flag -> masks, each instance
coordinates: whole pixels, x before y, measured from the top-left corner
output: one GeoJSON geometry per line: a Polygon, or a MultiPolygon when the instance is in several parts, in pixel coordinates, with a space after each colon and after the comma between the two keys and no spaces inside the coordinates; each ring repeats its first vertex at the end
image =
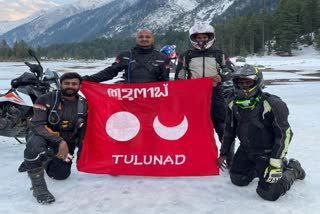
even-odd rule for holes
{"type": "Polygon", "coordinates": [[[208,78],[199,79],[148,83],[122,84],[103,84],[83,81],[81,89],[88,102],[89,111],[86,132],[80,158],[76,165],[79,171],[92,173],[120,175],[165,176],[186,176],[219,175],[217,164],[217,149],[213,134],[213,125],[210,118],[210,112],[212,89],[212,80],[208,78]]]}

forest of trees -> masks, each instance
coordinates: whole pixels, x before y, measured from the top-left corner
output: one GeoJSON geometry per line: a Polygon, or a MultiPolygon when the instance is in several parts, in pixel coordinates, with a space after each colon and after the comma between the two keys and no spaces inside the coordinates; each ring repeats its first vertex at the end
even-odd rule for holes
{"type": "MultiPolygon", "coordinates": [[[[280,55],[292,56],[292,50],[296,48],[299,43],[310,45],[316,43],[320,49],[320,0],[280,0],[278,8],[274,11],[270,12],[265,8],[261,8],[261,10],[246,16],[240,16],[230,20],[225,20],[218,23],[212,23],[216,31],[216,41],[215,46],[224,50],[230,55],[234,56],[238,55],[245,56],[249,54],[261,54],[266,52],[271,53],[272,49],[280,55]]],[[[119,38],[116,36],[113,38],[102,38],[90,41],[80,43],[62,44],[51,45],[47,47],[32,47],[42,56],[54,59],[62,58],[85,59],[102,59],[115,56],[121,51],[129,49],[135,45],[135,38],[130,37],[126,38],[119,38]]],[[[188,36],[188,32],[178,32],[170,29],[163,35],[155,35],[155,48],[158,49],[167,44],[176,44],[179,53],[190,48],[190,44],[188,36]]],[[[23,41],[18,41],[11,47],[4,41],[0,41],[0,60],[9,60],[22,59],[27,57],[28,44],[23,41]]]]}
{"type": "Polygon", "coordinates": [[[217,46],[224,50],[227,50],[230,55],[240,55],[244,56],[248,54],[263,53],[267,50],[269,54],[273,49],[282,55],[292,55],[292,49],[297,48],[297,44],[299,43],[311,45],[313,40],[312,35],[316,35],[315,42],[320,46],[320,30],[320,0],[306,0],[302,1],[298,0],[280,0],[279,7],[272,13],[269,12],[262,8],[260,13],[236,18],[229,22],[216,25],[217,39],[217,46]]]}

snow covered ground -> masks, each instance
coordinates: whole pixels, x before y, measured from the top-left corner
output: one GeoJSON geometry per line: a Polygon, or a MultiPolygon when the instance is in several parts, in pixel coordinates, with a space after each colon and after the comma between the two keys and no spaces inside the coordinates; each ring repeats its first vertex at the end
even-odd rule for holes
{"type": "MultiPolygon", "coordinates": [[[[293,157],[299,159],[307,174],[306,180],[296,182],[288,193],[275,202],[264,201],[255,192],[258,180],[256,178],[248,187],[239,187],[232,185],[227,172],[221,172],[221,176],[193,177],[147,177],[96,175],[79,172],[73,167],[71,177],[64,181],[58,181],[45,177],[49,188],[56,198],[56,202],[46,206],[37,203],[29,189],[31,185],[26,173],[18,173],[17,169],[23,158],[24,145],[19,144],[12,138],[0,137],[0,194],[0,213],[12,214],[23,213],[39,213],[54,214],[58,213],[79,214],[85,213],[146,214],[170,213],[175,214],[212,214],[216,213],[223,214],[237,213],[242,214],[271,213],[312,214],[319,213],[320,205],[320,169],[319,165],[320,157],[319,131],[320,123],[320,98],[319,94],[320,88],[319,73],[320,75],[320,55],[311,50],[302,53],[297,52],[295,57],[278,57],[272,56],[247,58],[247,62],[269,69],[278,70],[293,70],[297,72],[264,72],[266,80],[284,79],[284,81],[269,85],[265,90],[281,97],[287,104],[290,110],[289,120],[294,133],[293,139],[289,148],[288,158],[293,157]],[[312,73],[318,76],[303,76],[307,73],[312,73]]],[[[78,71],[82,74],[98,72],[112,61],[83,62],[79,61],[67,61],[65,62],[44,62],[42,66],[61,71],[70,70],[78,71]]],[[[0,63],[0,93],[6,91],[9,87],[11,79],[26,71],[26,67],[19,63],[0,63]]]]}

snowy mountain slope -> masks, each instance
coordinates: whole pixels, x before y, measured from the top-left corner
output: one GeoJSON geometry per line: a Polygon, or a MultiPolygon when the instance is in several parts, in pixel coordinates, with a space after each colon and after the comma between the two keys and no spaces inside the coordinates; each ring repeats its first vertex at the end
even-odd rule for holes
{"type": "Polygon", "coordinates": [[[183,2],[167,1],[165,5],[161,8],[156,9],[154,12],[144,17],[141,21],[144,24],[154,30],[157,30],[160,26],[162,31],[167,30],[170,26],[174,29],[181,30],[188,30],[193,23],[198,20],[203,21],[211,22],[215,16],[221,15],[229,6],[233,4],[234,0],[228,0],[230,1],[222,0],[211,0],[203,1],[189,0],[191,1],[183,2]]]}
{"type": "Polygon", "coordinates": [[[73,5],[74,5],[80,8],[83,8],[87,10],[90,10],[101,7],[102,6],[109,3],[110,2],[114,0],[79,0],[72,4],[73,5]]]}
{"type": "Polygon", "coordinates": [[[39,35],[40,35],[50,27],[62,20],[81,12],[94,9],[100,7],[105,4],[113,0],[80,0],[80,1],[70,4],[59,6],[45,12],[36,18],[29,22],[25,24],[21,25],[10,31],[0,36],[0,40],[5,39],[8,44],[12,44],[17,40],[24,40],[28,42],[39,35]]]}
{"type": "MultiPolygon", "coordinates": [[[[219,17],[229,17],[233,14],[245,14],[253,10],[259,11],[260,6],[264,0],[198,0],[147,0],[91,0],[89,5],[95,5],[89,10],[87,5],[84,0],[82,2],[62,7],[58,10],[29,23],[21,26],[1,36],[0,39],[6,39],[11,45],[13,41],[23,39],[31,44],[45,46],[56,43],[77,42],[100,37],[111,37],[117,35],[126,37],[134,34],[138,28],[147,27],[153,30],[157,33],[162,33],[169,29],[182,30],[187,30],[196,21],[200,20],[208,22],[219,19],[219,17]]],[[[280,0],[265,0],[267,2],[277,2],[280,0]]]]}
{"type": "Polygon", "coordinates": [[[37,13],[32,15],[32,16],[27,17],[27,18],[14,21],[0,21],[0,35],[1,35],[19,26],[29,22],[42,15],[43,15],[44,11],[41,11],[37,13]]]}
{"type": "Polygon", "coordinates": [[[101,32],[101,29],[107,27],[110,23],[114,23],[127,11],[139,0],[116,0],[118,1],[113,1],[103,6],[93,10],[89,10],[75,15],[69,18],[65,19],[51,27],[41,35],[30,41],[34,44],[38,44],[45,45],[53,43],[60,43],[81,41],[93,37],[101,32]]]}
{"type": "Polygon", "coordinates": [[[29,1],[23,0],[25,1],[0,1],[1,3],[1,11],[2,11],[0,19],[4,21],[0,21],[0,35],[1,35],[13,29],[18,26],[22,25],[29,22],[42,15],[47,11],[54,8],[58,6],[58,4],[54,2],[50,1],[32,1],[31,5],[29,1]]]}
{"type": "Polygon", "coordinates": [[[26,20],[20,20],[16,21],[0,21],[0,35],[1,35],[13,29],[18,26],[27,23],[25,22],[29,22],[26,20]]]}
{"type": "Polygon", "coordinates": [[[182,30],[188,29],[195,20],[204,20],[210,22],[216,14],[220,14],[230,6],[234,2],[231,0],[206,1],[200,0],[176,1],[170,0],[147,0],[149,1],[139,0],[130,1],[124,0],[116,0],[100,8],[90,11],[86,11],[73,16],[58,23],[31,41],[34,44],[46,45],[54,43],[59,43],[76,41],[82,41],[86,39],[93,39],[99,37],[110,37],[115,35],[126,36],[134,34],[138,28],[147,27],[158,33],[164,32],[170,28],[182,30]]]}

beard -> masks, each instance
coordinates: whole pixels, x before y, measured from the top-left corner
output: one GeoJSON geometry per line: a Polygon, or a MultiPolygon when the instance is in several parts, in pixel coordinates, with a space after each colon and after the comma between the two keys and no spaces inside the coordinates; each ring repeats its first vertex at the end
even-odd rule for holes
{"type": "Polygon", "coordinates": [[[78,93],[79,89],[77,90],[72,89],[68,88],[64,89],[61,90],[62,95],[68,97],[72,97],[76,95],[78,93]]]}

